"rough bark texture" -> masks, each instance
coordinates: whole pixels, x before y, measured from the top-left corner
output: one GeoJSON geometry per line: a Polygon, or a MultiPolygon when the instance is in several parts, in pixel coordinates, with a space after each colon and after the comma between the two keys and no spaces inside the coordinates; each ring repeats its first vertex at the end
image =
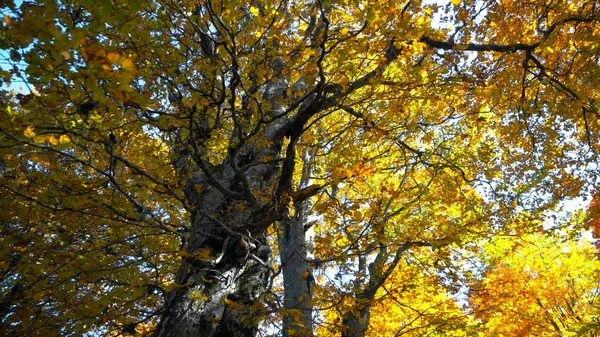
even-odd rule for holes
{"type": "MultiPolygon", "coordinates": [[[[277,221],[283,221],[283,235],[280,240],[286,296],[284,307],[302,312],[301,329],[291,328],[296,322],[285,319],[286,333],[298,332],[307,335],[312,334],[310,300],[312,291],[304,229],[307,219],[303,203],[319,192],[322,186],[308,186],[306,179],[296,191],[292,186],[296,157],[297,145],[310,119],[319,113],[335,106],[348,94],[368,84],[370,79],[383,71],[392,60],[390,59],[378,69],[371,71],[355,81],[344,92],[339,84],[325,82],[324,77],[310,89],[302,78],[292,85],[294,94],[290,97],[285,96],[290,85],[281,73],[282,62],[272,62],[273,80],[261,88],[250,88],[251,95],[261,90],[265,104],[263,111],[270,111],[260,119],[266,126],[255,136],[271,144],[265,149],[248,141],[246,126],[235,117],[228,156],[220,165],[212,166],[206,159],[207,151],[203,146],[204,140],[211,137],[210,131],[221,126],[208,126],[200,111],[189,111],[191,139],[175,164],[186,184],[186,197],[191,208],[191,231],[186,247],[187,254],[176,279],[179,288],[169,293],[161,321],[155,333],[158,337],[217,336],[255,336],[258,328],[258,312],[251,307],[268,287],[270,249],[265,238],[266,229],[277,221]],[[300,210],[294,219],[287,220],[287,206],[291,200],[300,210]],[[200,257],[206,252],[210,253],[210,259],[200,257]],[[286,138],[290,141],[283,147],[286,138]]],[[[237,111],[234,94],[214,102],[215,107],[228,102],[230,111],[237,111]]],[[[233,78],[228,92],[236,92],[239,83],[233,78]]],[[[321,59],[325,54],[324,45],[320,45],[321,59]]],[[[237,65],[234,61],[233,67],[237,72],[237,65]]]]}
{"type": "MultiPolygon", "coordinates": [[[[272,191],[279,185],[282,172],[279,162],[273,159],[279,157],[282,150],[286,118],[279,118],[265,128],[262,136],[272,144],[265,149],[251,144],[233,143],[243,145],[230,148],[227,158],[219,165],[213,167],[203,156],[202,144],[191,144],[174,164],[186,181],[186,197],[193,208],[191,212],[191,231],[186,246],[186,253],[176,279],[179,288],[169,293],[161,322],[154,335],[161,337],[170,336],[184,337],[199,336],[205,337],[218,336],[255,336],[258,330],[259,317],[262,313],[252,306],[268,288],[270,272],[270,248],[265,238],[265,233],[270,224],[280,219],[283,214],[272,191]]],[[[276,81],[265,89],[264,97],[273,102],[287,87],[276,81]]],[[[272,114],[278,114],[282,108],[273,104],[272,114]]],[[[199,134],[205,138],[211,136],[201,130],[199,134]]]]}
{"type": "MultiPolygon", "coordinates": [[[[187,254],[177,276],[177,283],[180,287],[169,294],[163,319],[157,331],[157,336],[255,336],[257,331],[257,322],[256,311],[250,308],[268,286],[270,249],[264,239],[264,220],[272,216],[268,209],[260,202],[255,206],[243,201],[231,200],[211,184],[204,173],[198,173],[187,183],[188,198],[197,208],[192,215],[192,231],[186,249],[187,254]],[[210,259],[200,257],[205,251],[210,253],[210,259]]],[[[273,172],[277,168],[272,165],[257,165],[244,173],[252,184],[251,188],[258,189],[260,184],[271,185],[273,182],[263,177],[276,176],[273,172]]],[[[217,181],[230,191],[240,191],[240,182],[234,171],[230,162],[226,161],[213,172],[220,172],[217,181]]],[[[248,151],[245,155],[249,156],[252,152],[248,151]]]]}
{"type": "MultiPolygon", "coordinates": [[[[186,254],[176,280],[179,288],[169,293],[162,319],[155,335],[160,337],[171,336],[183,337],[192,336],[256,336],[260,313],[251,307],[268,288],[270,249],[265,238],[265,232],[270,225],[286,218],[289,201],[299,204],[316,194],[318,189],[310,188],[297,191],[292,190],[292,180],[295,164],[296,145],[306,123],[312,116],[332,104],[321,94],[312,94],[312,99],[304,101],[290,117],[286,117],[286,109],[281,99],[289,85],[282,79],[276,79],[264,88],[263,97],[270,105],[270,121],[261,135],[270,145],[266,148],[242,141],[240,136],[233,141],[227,157],[220,165],[213,166],[203,157],[206,152],[201,143],[191,143],[174,163],[186,181],[186,197],[191,207],[191,232],[186,247],[186,254]],[[288,145],[283,148],[284,138],[290,139],[288,145]],[[208,251],[210,258],[200,257],[208,251]]],[[[301,238],[288,244],[303,250],[300,254],[307,255],[303,243],[303,225],[301,221],[288,227],[300,228],[301,238]]],[[[205,126],[200,125],[195,132],[200,140],[211,137],[205,126]]],[[[308,309],[309,294],[307,290],[304,305],[308,309]]],[[[296,248],[286,248],[285,252],[293,252],[296,248]]],[[[302,285],[306,286],[306,276],[302,285]]]]}

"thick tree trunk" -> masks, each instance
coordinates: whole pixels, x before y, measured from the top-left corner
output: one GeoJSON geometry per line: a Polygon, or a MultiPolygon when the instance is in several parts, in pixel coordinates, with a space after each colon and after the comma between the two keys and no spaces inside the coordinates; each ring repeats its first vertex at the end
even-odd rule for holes
{"type": "MultiPolygon", "coordinates": [[[[208,182],[205,174],[198,174],[188,184],[188,198],[197,208],[192,215],[192,231],[186,247],[186,253],[176,281],[179,287],[169,294],[161,323],[157,330],[156,336],[199,336],[203,337],[220,336],[256,336],[260,312],[251,307],[268,288],[270,249],[264,238],[264,232],[268,226],[268,219],[273,216],[262,203],[252,206],[248,202],[231,200],[208,182]]],[[[229,190],[239,191],[238,182],[230,164],[226,161],[216,171],[221,171],[218,183],[229,190]]],[[[272,182],[257,177],[267,177],[273,174],[274,166],[258,165],[253,167],[252,172],[246,172],[248,179],[254,179],[251,187],[258,188],[257,184],[267,184],[272,182]]]]}
{"type": "Polygon", "coordinates": [[[170,293],[163,319],[157,331],[157,336],[245,336],[252,337],[256,336],[259,318],[251,307],[266,287],[267,270],[255,262],[247,261],[244,265],[215,268],[206,264],[200,268],[190,266],[195,272],[183,272],[184,279],[180,280],[181,288],[170,293]]]}
{"type": "Polygon", "coordinates": [[[208,167],[207,162],[197,158],[183,157],[174,164],[189,176],[186,187],[186,197],[193,208],[191,212],[191,230],[182,264],[176,279],[177,288],[169,293],[161,322],[156,331],[155,336],[200,337],[225,336],[254,337],[258,330],[259,315],[263,314],[254,305],[269,285],[271,251],[265,237],[266,228],[280,217],[266,191],[276,185],[281,171],[275,162],[264,163],[261,159],[266,157],[275,158],[282,146],[280,138],[268,148],[259,149],[248,145],[229,155],[220,166],[208,167]],[[252,193],[266,196],[261,199],[255,198],[252,193]],[[201,171],[195,164],[204,166],[201,171]],[[193,169],[197,173],[190,174],[193,169]]]}
{"type": "MultiPolygon", "coordinates": [[[[174,164],[186,181],[186,197],[191,208],[191,232],[186,247],[187,252],[177,277],[178,288],[169,293],[161,321],[155,333],[157,337],[173,336],[182,337],[193,336],[210,337],[217,336],[240,337],[257,335],[260,310],[253,306],[268,288],[270,250],[265,237],[266,229],[276,221],[283,221],[288,234],[284,235],[280,244],[284,246],[281,261],[290,265],[285,266],[286,308],[298,309],[302,314],[301,324],[303,333],[312,333],[310,303],[312,291],[311,278],[304,239],[305,212],[301,210],[295,220],[285,221],[289,200],[299,206],[320,190],[322,186],[306,186],[306,179],[301,190],[293,190],[292,184],[296,159],[296,147],[307,123],[312,116],[334,105],[341,93],[326,92],[326,86],[322,84],[312,93],[307,93],[306,85],[301,78],[294,85],[303,96],[290,103],[296,109],[293,115],[287,117],[284,99],[288,88],[288,82],[276,75],[274,80],[265,86],[262,97],[269,102],[269,123],[254,137],[265,141],[254,143],[245,138],[244,125],[236,123],[226,160],[215,168],[205,159],[206,151],[202,144],[210,135],[204,119],[194,120],[190,131],[199,141],[191,140],[184,153],[174,164]],[[260,147],[259,143],[269,144],[267,148],[260,147]],[[284,138],[289,139],[284,151],[284,138]]],[[[287,317],[284,324],[289,327],[296,323],[287,317]]],[[[285,333],[300,330],[294,328],[285,333]]]]}
{"type": "MultiPolygon", "coordinates": [[[[214,337],[218,336],[237,337],[256,337],[261,313],[258,297],[268,290],[269,283],[271,250],[265,238],[266,229],[276,221],[283,219],[285,208],[279,205],[280,194],[291,192],[282,186],[282,179],[285,175],[284,187],[288,186],[295,159],[287,155],[283,170],[278,159],[282,150],[286,118],[278,117],[266,127],[261,135],[271,145],[263,147],[237,139],[233,140],[226,159],[219,166],[212,166],[203,156],[206,151],[201,143],[191,143],[174,163],[182,178],[187,181],[185,189],[187,201],[191,207],[191,228],[185,255],[176,280],[177,288],[168,294],[161,321],[154,335],[160,337],[214,337]]],[[[285,81],[275,81],[265,89],[264,97],[271,101],[272,117],[281,114],[283,108],[274,101],[285,92],[287,85],[285,81]]],[[[194,130],[200,140],[210,137],[210,133],[204,131],[205,127],[201,126],[194,130]]]]}

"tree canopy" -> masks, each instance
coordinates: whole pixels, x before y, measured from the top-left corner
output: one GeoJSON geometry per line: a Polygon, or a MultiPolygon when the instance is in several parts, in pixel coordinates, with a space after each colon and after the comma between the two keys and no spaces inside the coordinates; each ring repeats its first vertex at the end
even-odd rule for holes
{"type": "Polygon", "coordinates": [[[13,336],[314,336],[598,336],[600,332],[598,292],[600,265],[590,234],[600,236],[597,195],[600,142],[600,2],[584,0],[316,1],[104,0],[6,1],[1,5],[0,56],[0,329],[13,336]],[[565,201],[592,198],[587,210],[564,215],[565,201]]]}

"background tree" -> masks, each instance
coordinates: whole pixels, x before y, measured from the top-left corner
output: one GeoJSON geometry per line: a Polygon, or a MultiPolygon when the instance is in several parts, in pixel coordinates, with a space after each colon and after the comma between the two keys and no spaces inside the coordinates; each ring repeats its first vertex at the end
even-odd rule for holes
{"type": "MultiPolygon", "coordinates": [[[[439,260],[428,248],[413,249],[410,255],[406,254],[371,300],[369,328],[364,335],[371,336],[471,336],[476,331],[471,328],[476,326],[475,320],[465,311],[460,306],[460,296],[458,292],[451,292],[444,285],[445,281],[439,267],[435,265],[439,260]]],[[[348,315],[353,304],[351,298],[345,298],[340,304],[324,311],[324,321],[316,332],[318,336],[335,336],[344,330],[343,317],[348,315]]]]}
{"type": "Polygon", "coordinates": [[[5,3],[0,43],[6,64],[1,73],[4,84],[18,80],[25,88],[18,94],[3,91],[0,148],[2,269],[0,311],[2,328],[16,335],[76,335],[91,331],[113,335],[152,332],[158,336],[255,336],[262,320],[284,316],[273,328],[287,335],[312,335],[315,323],[324,324],[323,309],[337,305],[341,325],[332,330],[346,336],[362,336],[368,331],[372,309],[380,293],[400,277],[411,254],[428,250],[434,267],[451,278],[425,280],[428,289],[452,288],[453,250],[472,248],[477,239],[496,234],[520,235],[541,229],[541,217],[564,199],[586,194],[597,183],[598,119],[598,4],[591,2],[452,1],[443,5],[414,1],[364,2],[329,1],[231,2],[195,1],[125,1],[117,3],[87,0],[5,3]],[[275,278],[282,273],[284,290],[275,278]]]}
{"type": "Polygon", "coordinates": [[[499,238],[485,246],[486,262],[486,271],[483,276],[472,288],[469,300],[476,317],[482,321],[480,331],[485,335],[489,334],[555,336],[597,336],[600,331],[598,319],[598,275],[600,269],[595,250],[589,241],[582,239],[578,242],[558,242],[551,237],[538,235],[529,235],[521,238],[499,238]]]}

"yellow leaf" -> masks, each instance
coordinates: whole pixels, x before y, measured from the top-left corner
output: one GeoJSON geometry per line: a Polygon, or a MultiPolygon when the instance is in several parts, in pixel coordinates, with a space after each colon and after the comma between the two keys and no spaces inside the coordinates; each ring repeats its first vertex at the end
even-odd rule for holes
{"type": "Polygon", "coordinates": [[[238,303],[229,299],[224,299],[223,301],[225,302],[228,307],[234,309],[238,309],[242,307],[241,304],[238,303]]]}
{"type": "Polygon", "coordinates": [[[36,136],[35,135],[34,128],[33,128],[28,125],[24,131],[24,136],[28,138],[32,138],[36,136]]]}
{"type": "Polygon", "coordinates": [[[311,73],[304,76],[304,82],[310,87],[311,87],[315,84],[316,80],[316,75],[311,73]]]}
{"type": "Polygon", "coordinates": [[[459,6],[462,1],[463,0],[450,0],[454,5],[459,6]]]}
{"type": "Polygon", "coordinates": [[[47,137],[42,135],[36,135],[34,138],[34,142],[38,144],[43,144],[47,139],[47,137]]]}
{"type": "Polygon", "coordinates": [[[132,59],[128,58],[126,59],[125,59],[121,65],[123,69],[130,71],[136,71],[136,68],[134,63],[132,59]]]}
{"type": "Polygon", "coordinates": [[[251,6],[249,10],[250,11],[252,15],[257,16],[258,16],[259,12],[259,9],[257,7],[253,6],[251,6]]]}
{"type": "Polygon", "coordinates": [[[70,142],[71,141],[69,137],[67,136],[69,135],[64,134],[59,137],[59,143],[61,144],[65,144],[70,142]]]}
{"type": "Polygon", "coordinates": [[[192,300],[197,301],[204,301],[208,299],[208,297],[204,295],[202,295],[202,293],[199,289],[195,289],[195,290],[190,291],[189,296],[192,300]]]}

